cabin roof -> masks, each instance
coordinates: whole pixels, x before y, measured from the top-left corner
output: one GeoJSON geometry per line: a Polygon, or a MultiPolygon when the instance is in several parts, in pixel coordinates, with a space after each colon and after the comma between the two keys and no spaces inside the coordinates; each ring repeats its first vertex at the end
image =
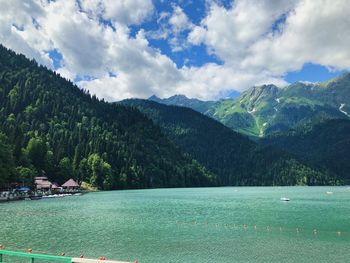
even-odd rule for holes
{"type": "Polygon", "coordinates": [[[78,183],[76,182],[71,178],[72,179],[70,179],[61,186],[63,187],[79,187],[78,183]]]}

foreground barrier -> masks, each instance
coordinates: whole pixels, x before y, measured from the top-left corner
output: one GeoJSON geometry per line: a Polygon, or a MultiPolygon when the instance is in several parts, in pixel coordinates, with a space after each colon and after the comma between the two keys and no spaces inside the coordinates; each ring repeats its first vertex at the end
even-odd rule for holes
{"type": "Polygon", "coordinates": [[[4,261],[4,256],[10,257],[21,258],[27,258],[29,263],[37,263],[41,262],[41,260],[53,262],[70,263],[129,263],[131,262],[116,261],[110,260],[104,259],[106,258],[96,259],[74,258],[62,256],[58,256],[39,254],[31,253],[31,250],[27,252],[29,253],[11,251],[2,249],[0,248],[0,262],[5,263],[7,262],[4,261]]]}

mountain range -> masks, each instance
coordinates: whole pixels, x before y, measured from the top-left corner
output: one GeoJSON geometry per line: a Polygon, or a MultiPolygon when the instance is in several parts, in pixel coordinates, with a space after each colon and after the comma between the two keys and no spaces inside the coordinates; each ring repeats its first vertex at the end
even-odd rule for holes
{"type": "Polygon", "coordinates": [[[153,96],[148,99],[169,105],[175,105],[189,107],[219,121],[228,127],[241,133],[256,137],[261,137],[278,132],[286,131],[299,125],[303,125],[310,122],[316,122],[325,119],[350,119],[350,73],[345,73],[339,77],[323,83],[308,83],[298,82],[283,88],[279,88],[274,85],[265,85],[253,87],[242,93],[237,99],[227,99],[216,101],[202,101],[195,99],[189,99],[184,96],[178,95],[165,99],[161,99],[153,96]]]}

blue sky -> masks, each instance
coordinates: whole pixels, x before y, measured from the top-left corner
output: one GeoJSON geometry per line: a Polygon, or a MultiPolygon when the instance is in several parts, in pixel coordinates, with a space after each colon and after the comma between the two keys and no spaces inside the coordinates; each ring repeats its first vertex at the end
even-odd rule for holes
{"type": "Polygon", "coordinates": [[[201,99],[217,99],[237,91],[241,92],[255,85],[272,83],[281,87],[297,81],[320,82],[335,77],[350,69],[350,51],[348,47],[350,32],[350,11],[347,0],[338,0],[336,5],[326,1],[290,0],[277,1],[271,0],[208,0],[194,1],[176,0],[172,1],[158,0],[60,0],[52,1],[28,0],[24,1],[18,0],[9,1],[0,0],[3,8],[0,20],[0,43],[44,64],[101,98],[112,101],[133,97],[146,98],[153,94],[162,97],[180,94],[201,99]]]}
{"type": "Polygon", "coordinates": [[[336,77],[344,73],[346,71],[342,70],[333,70],[321,65],[317,65],[310,63],[306,63],[302,68],[302,69],[296,71],[290,72],[288,72],[285,78],[289,83],[293,83],[299,81],[319,82],[323,82],[336,77]]]}

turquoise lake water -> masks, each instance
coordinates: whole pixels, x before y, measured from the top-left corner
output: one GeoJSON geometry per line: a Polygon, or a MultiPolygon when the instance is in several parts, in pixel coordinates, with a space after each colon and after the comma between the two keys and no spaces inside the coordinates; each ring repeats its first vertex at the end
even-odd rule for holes
{"type": "Polygon", "coordinates": [[[350,188],[346,187],[224,187],[216,188],[165,189],[117,191],[91,193],[79,196],[33,201],[20,201],[0,204],[0,243],[5,245],[7,249],[23,251],[27,248],[32,248],[34,252],[43,252],[57,255],[62,252],[70,256],[84,255],[91,258],[106,257],[110,259],[157,263],[172,262],[311,262],[350,262],[350,188]],[[291,202],[280,201],[280,197],[289,197],[291,202]],[[330,190],[334,194],[325,194],[330,190]]]}

